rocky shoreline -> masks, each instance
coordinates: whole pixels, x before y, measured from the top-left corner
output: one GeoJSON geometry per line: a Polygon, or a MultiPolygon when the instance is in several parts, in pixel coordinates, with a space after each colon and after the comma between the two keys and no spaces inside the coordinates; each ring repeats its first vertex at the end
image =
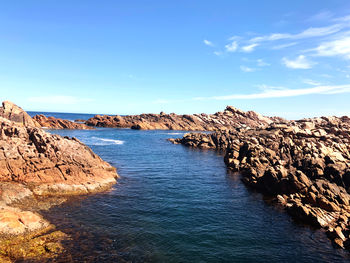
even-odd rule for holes
{"type": "Polygon", "coordinates": [[[94,128],[83,123],[72,122],[72,121],[62,119],[53,117],[52,116],[46,117],[45,115],[41,114],[40,115],[36,115],[32,118],[39,123],[40,127],[44,128],[53,129],[79,129],[83,130],[94,129],[94,128]]]}
{"type": "Polygon", "coordinates": [[[178,115],[174,113],[168,114],[162,112],[159,114],[146,114],[121,116],[117,115],[113,116],[107,115],[97,115],[85,122],[87,126],[102,127],[125,128],[148,130],[152,130],[156,129],[163,130],[175,130],[198,131],[212,131],[220,129],[229,129],[232,127],[262,127],[274,122],[279,122],[284,120],[278,117],[266,117],[252,111],[245,112],[231,106],[229,106],[222,112],[218,112],[214,114],[208,114],[178,115]]]}
{"type": "Polygon", "coordinates": [[[188,133],[182,138],[169,140],[174,143],[194,147],[219,150],[225,152],[224,160],[228,168],[240,174],[244,183],[260,192],[272,197],[294,218],[302,222],[324,229],[335,245],[350,250],[350,118],[327,117],[289,121],[276,117],[266,117],[251,111],[245,112],[230,106],[223,111],[212,114],[181,115],[160,113],[123,116],[97,115],[83,123],[79,123],[38,115],[32,118],[19,107],[10,102],[4,102],[0,109],[0,261],[9,262],[25,259],[51,259],[64,252],[63,242],[70,239],[69,235],[59,231],[39,214],[40,210],[63,202],[67,196],[86,194],[103,191],[109,188],[115,183],[118,176],[115,168],[104,161],[89,148],[75,138],[62,137],[48,133],[41,128],[60,129],[90,129],[94,127],[110,127],[140,129],[156,129],[202,131],[213,131],[213,133],[188,133]]]}
{"type": "Polygon", "coordinates": [[[87,194],[106,190],[116,183],[117,174],[116,169],[96,155],[92,150],[75,138],[63,137],[51,134],[41,129],[40,123],[33,119],[19,107],[10,102],[4,102],[0,112],[0,256],[0,261],[5,262],[11,262],[19,260],[42,260],[55,257],[64,251],[63,240],[69,239],[68,235],[59,231],[38,213],[41,210],[64,201],[64,197],[75,195],[87,194]],[[52,202],[50,196],[56,197],[52,202]]]}
{"type": "Polygon", "coordinates": [[[337,247],[350,249],[350,194],[350,119],[346,117],[339,118],[335,117],[324,117],[281,123],[273,123],[264,128],[244,129],[238,128],[227,131],[219,131],[210,134],[196,133],[190,133],[179,139],[170,139],[171,142],[187,146],[220,150],[225,152],[224,160],[228,168],[241,174],[244,183],[260,192],[273,197],[283,206],[292,217],[302,222],[325,230],[328,236],[337,247]]]}

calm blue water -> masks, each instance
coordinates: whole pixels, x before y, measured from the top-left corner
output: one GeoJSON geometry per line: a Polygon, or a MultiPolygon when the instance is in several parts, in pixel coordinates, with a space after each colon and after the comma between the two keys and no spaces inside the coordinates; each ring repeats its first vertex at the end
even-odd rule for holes
{"type": "Polygon", "coordinates": [[[86,120],[90,118],[95,116],[95,114],[74,113],[69,113],[51,112],[42,112],[28,111],[27,113],[32,117],[39,114],[43,114],[48,117],[52,116],[52,117],[64,119],[72,121],[78,120],[86,120]]]}
{"type": "Polygon", "coordinates": [[[118,168],[118,172],[121,177],[111,191],[86,197],[76,198],[47,212],[45,216],[60,229],[72,234],[74,240],[67,242],[68,252],[58,260],[64,261],[89,262],[346,262],[350,259],[348,252],[334,249],[322,231],[316,230],[294,223],[287,214],[265,201],[261,195],[247,189],[241,182],[238,175],[231,174],[226,170],[222,156],[215,152],[187,148],[167,142],[166,138],[182,136],[183,132],[165,131],[138,131],[126,129],[102,129],[93,130],[56,130],[51,132],[62,135],[76,137],[88,145],[105,160],[118,168]]]}

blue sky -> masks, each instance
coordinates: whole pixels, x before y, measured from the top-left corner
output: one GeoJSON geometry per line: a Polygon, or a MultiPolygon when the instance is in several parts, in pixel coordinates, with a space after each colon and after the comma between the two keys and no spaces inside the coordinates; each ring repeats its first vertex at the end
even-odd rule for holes
{"type": "Polygon", "coordinates": [[[0,1],[0,100],[12,100],[26,110],[91,113],[136,114],[144,112],[211,113],[223,110],[228,104],[246,110],[253,110],[266,115],[277,115],[292,119],[325,115],[350,115],[350,2],[338,0],[278,1],[150,1],[102,1],[46,1],[13,1],[0,1]]]}

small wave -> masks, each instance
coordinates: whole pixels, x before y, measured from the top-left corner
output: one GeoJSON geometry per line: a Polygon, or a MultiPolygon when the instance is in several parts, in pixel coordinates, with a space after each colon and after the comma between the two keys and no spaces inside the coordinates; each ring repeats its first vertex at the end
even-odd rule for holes
{"type": "Polygon", "coordinates": [[[174,133],[166,133],[164,134],[171,135],[181,135],[185,133],[176,132],[172,132],[174,133]]]}
{"type": "Polygon", "coordinates": [[[124,144],[124,141],[120,140],[112,139],[102,138],[96,137],[92,137],[88,144],[93,145],[97,145],[101,146],[106,145],[120,145],[124,144]]]}

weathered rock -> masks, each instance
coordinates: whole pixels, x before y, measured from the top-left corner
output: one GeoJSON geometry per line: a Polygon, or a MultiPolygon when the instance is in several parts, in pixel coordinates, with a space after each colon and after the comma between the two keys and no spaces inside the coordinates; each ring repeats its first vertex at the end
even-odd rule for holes
{"type": "Polygon", "coordinates": [[[67,120],[57,118],[53,117],[46,117],[45,115],[41,114],[39,115],[35,115],[33,118],[36,122],[40,124],[40,126],[44,128],[55,129],[93,129],[93,128],[83,123],[78,123],[67,120]]]}
{"type": "MultiPolygon", "coordinates": [[[[350,248],[350,241],[349,237],[350,227],[348,223],[350,215],[350,194],[350,118],[324,117],[297,121],[274,122],[268,125],[246,129],[231,127],[231,130],[219,131],[210,134],[190,133],[179,139],[173,139],[172,142],[194,147],[200,147],[204,145],[214,149],[227,151],[224,159],[227,166],[235,172],[240,172],[244,183],[266,194],[275,196],[279,203],[285,206],[290,215],[303,222],[326,229],[332,229],[328,235],[337,246],[350,248]]],[[[236,114],[243,114],[236,110],[232,109],[236,114]]]]}
{"type": "Polygon", "coordinates": [[[41,127],[41,125],[30,117],[25,111],[13,103],[9,101],[5,101],[2,103],[2,107],[0,107],[0,117],[2,117],[12,121],[23,125],[24,126],[41,127]]]}
{"type": "Polygon", "coordinates": [[[74,194],[79,194],[93,192],[107,187],[114,183],[117,175],[115,169],[96,155],[90,149],[75,138],[63,138],[57,135],[53,135],[35,127],[23,127],[0,117],[0,182],[15,182],[24,184],[36,194],[41,195],[74,194]]]}
{"type": "Polygon", "coordinates": [[[40,230],[45,228],[49,226],[49,223],[45,220],[38,214],[30,211],[23,211],[17,208],[6,206],[2,206],[4,207],[0,207],[0,235],[17,235],[40,230]]]}
{"type": "Polygon", "coordinates": [[[91,193],[105,190],[115,183],[117,175],[116,169],[96,155],[92,150],[76,139],[51,134],[40,128],[41,126],[19,107],[9,102],[4,102],[0,112],[0,140],[0,262],[10,262],[20,260],[41,260],[55,257],[64,250],[61,241],[70,238],[65,234],[58,231],[52,232],[53,226],[40,215],[33,210],[41,206],[42,202],[39,198],[49,199],[48,196],[62,196],[91,193]]]}
{"type": "Polygon", "coordinates": [[[224,112],[218,112],[214,114],[200,114],[186,115],[166,114],[162,112],[159,114],[146,114],[121,116],[97,115],[85,122],[88,126],[125,128],[149,130],[155,129],[168,130],[211,131],[221,129],[228,129],[232,127],[243,128],[243,129],[251,127],[262,127],[275,122],[283,121],[283,119],[275,117],[265,117],[252,111],[245,112],[228,105],[224,112]]]}

